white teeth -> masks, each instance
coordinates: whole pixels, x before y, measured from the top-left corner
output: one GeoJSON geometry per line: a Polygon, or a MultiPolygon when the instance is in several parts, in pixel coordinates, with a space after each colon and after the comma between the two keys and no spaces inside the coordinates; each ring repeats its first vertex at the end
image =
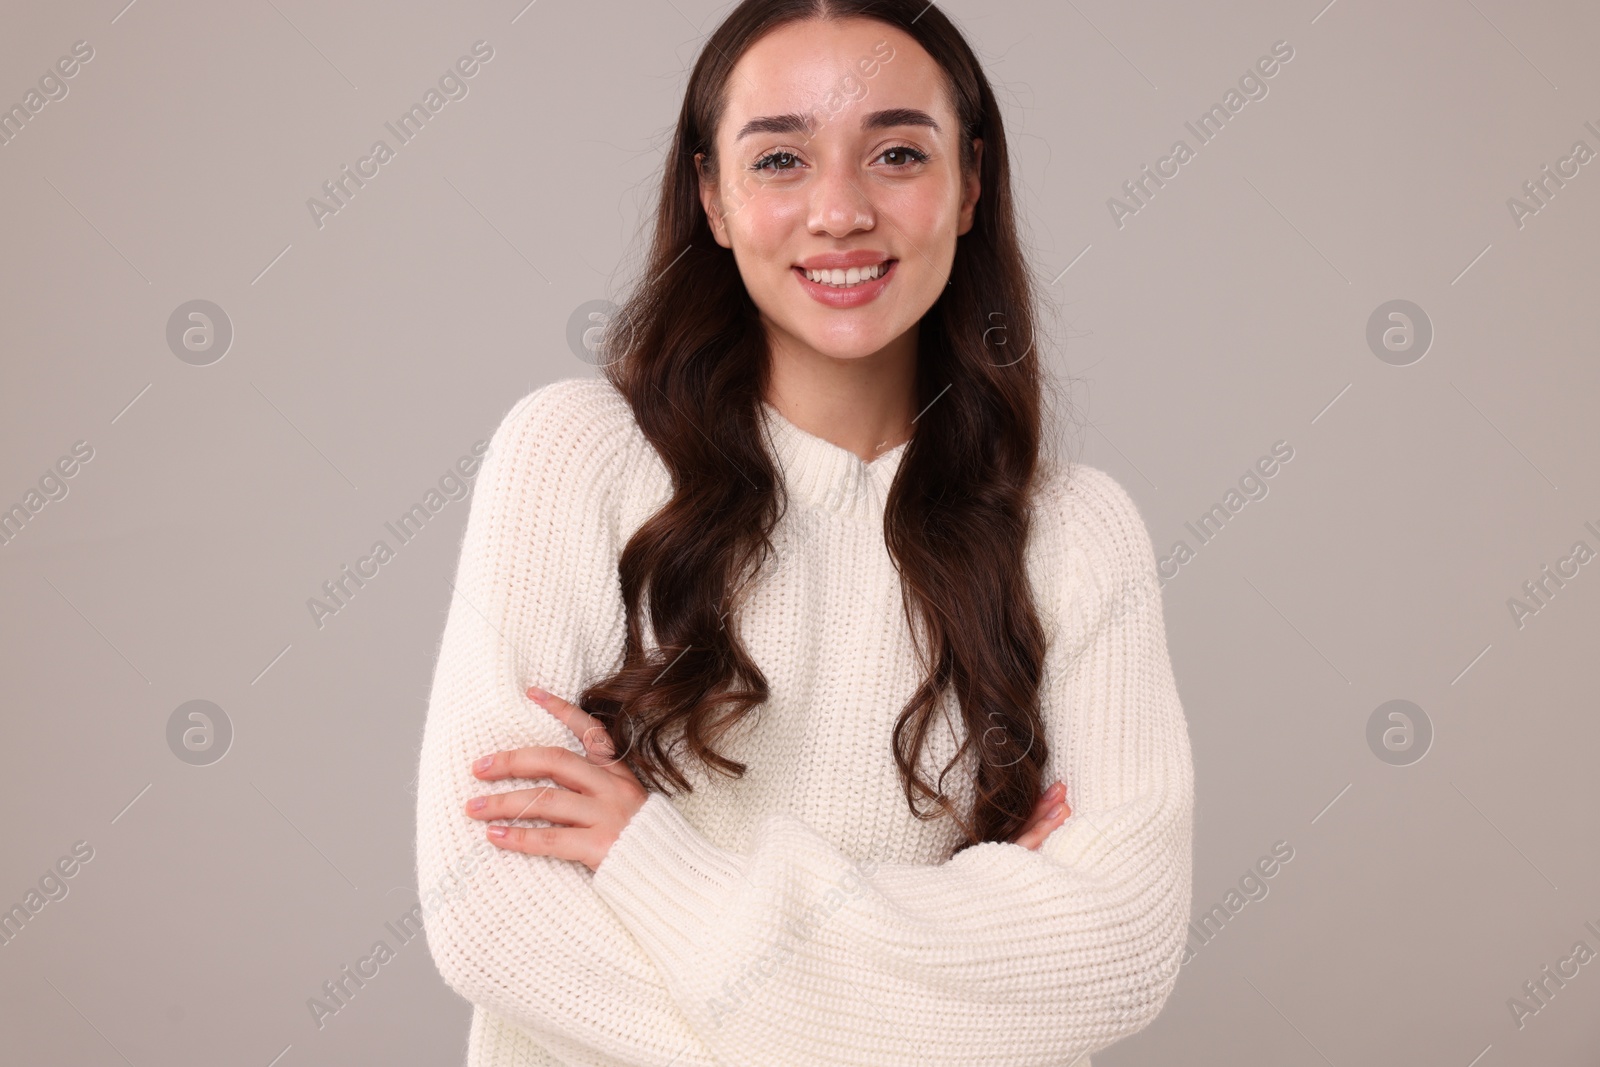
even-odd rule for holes
{"type": "Polygon", "coordinates": [[[849,287],[881,277],[889,265],[889,261],[879,264],[863,268],[824,270],[810,270],[805,272],[807,278],[816,283],[837,287],[849,287]]]}

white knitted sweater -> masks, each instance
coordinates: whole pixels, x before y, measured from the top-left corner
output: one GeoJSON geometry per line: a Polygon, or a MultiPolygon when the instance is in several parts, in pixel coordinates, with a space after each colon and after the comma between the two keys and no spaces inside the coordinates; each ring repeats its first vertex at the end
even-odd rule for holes
{"type": "MultiPolygon", "coordinates": [[[[909,813],[892,755],[891,726],[921,678],[881,520],[904,444],[869,463],[762,408],[789,497],[768,565],[736,623],[771,685],[771,698],[717,746],[750,770],[731,780],[681,760],[696,790],[676,797],[653,792],[598,867],[496,849],[463,807],[471,796],[529,787],[530,781],[480,782],[469,764],[488,752],[548,744],[583,751],[574,735],[524,694],[531,683],[569,699],[620,664],[625,623],[615,563],[626,540],[670,495],[670,476],[620,396],[602,379],[563,379],[533,391],[499,425],[477,481],[433,682],[418,773],[417,871],[428,946],[445,982],[474,1004],[468,1067],[784,1067],[1065,1067],[1149,1023],[1175,984],[1190,909],[1193,778],[1188,733],[1170,664],[1151,542],[1133,501],[1107,473],[1081,464],[1049,476],[1038,496],[1027,569],[1050,642],[1042,697],[1052,780],[1065,780],[1072,814],[1038,849],[988,842],[952,855],[958,836],[948,817],[922,822],[909,813]]],[[[935,730],[922,770],[930,782],[956,749],[962,720],[949,693],[944,728],[935,730]]],[[[971,796],[950,773],[945,782],[964,809],[971,796]]]]}

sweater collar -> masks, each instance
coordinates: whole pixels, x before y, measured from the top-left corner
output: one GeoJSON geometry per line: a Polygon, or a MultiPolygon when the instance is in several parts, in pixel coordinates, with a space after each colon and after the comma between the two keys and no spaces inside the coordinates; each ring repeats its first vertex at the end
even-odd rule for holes
{"type": "Polygon", "coordinates": [[[761,408],[789,498],[814,507],[838,513],[872,517],[882,515],[893,479],[909,442],[904,442],[886,451],[869,463],[850,451],[801,429],[790,422],[774,407],[763,398],[761,408]]]}

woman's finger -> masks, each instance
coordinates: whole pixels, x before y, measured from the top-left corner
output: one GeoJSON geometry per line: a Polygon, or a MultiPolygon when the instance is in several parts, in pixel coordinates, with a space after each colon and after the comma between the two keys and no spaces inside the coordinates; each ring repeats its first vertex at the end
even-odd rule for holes
{"type": "Polygon", "coordinates": [[[592,868],[596,863],[592,835],[585,829],[561,827],[520,827],[495,825],[488,828],[486,833],[490,842],[502,849],[536,855],[542,855],[582,862],[592,868]]]}
{"type": "Polygon", "coordinates": [[[497,780],[507,778],[539,779],[550,778],[557,784],[580,793],[593,793],[614,783],[611,774],[568,749],[560,746],[537,746],[493,753],[473,764],[473,773],[482,780],[497,780]]]}
{"type": "Polygon", "coordinates": [[[1042,793],[1035,807],[1035,815],[1042,817],[1052,809],[1056,803],[1063,802],[1065,798],[1065,784],[1058,781],[1042,793]]]}
{"type": "Polygon", "coordinates": [[[486,821],[508,819],[538,819],[569,826],[588,826],[593,824],[594,807],[583,794],[552,785],[527,789],[522,789],[475,797],[467,802],[466,811],[470,817],[486,821]]]}
{"type": "Polygon", "coordinates": [[[597,766],[610,767],[618,763],[615,753],[615,747],[603,725],[595,718],[577,706],[536,686],[530,686],[526,694],[564,724],[583,744],[586,759],[597,766]]]}
{"type": "Polygon", "coordinates": [[[1043,842],[1071,813],[1070,808],[1065,801],[1065,787],[1063,783],[1057,782],[1041,796],[1028,822],[1012,842],[1031,849],[1037,849],[1043,842]]]}
{"type": "Polygon", "coordinates": [[[1064,804],[1060,804],[1053,815],[1049,815],[1029,826],[1015,843],[1036,851],[1051,834],[1064,822],[1071,810],[1064,804]]]}
{"type": "Polygon", "coordinates": [[[1024,832],[1029,829],[1036,823],[1063,797],[1064,789],[1062,783],[1056,782],[1041,794],[1022,829],[1018,831],[1014,841],[1024,832]]]}

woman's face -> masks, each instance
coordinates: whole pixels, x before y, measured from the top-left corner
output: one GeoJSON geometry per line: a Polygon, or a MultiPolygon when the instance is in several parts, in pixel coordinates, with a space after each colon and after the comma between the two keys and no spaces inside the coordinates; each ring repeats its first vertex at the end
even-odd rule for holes
{"type": "Polygon", "coordinates": [[[910,36],[879,21],[852,19],[841,22],[806,20],[773,31],[746,51],[729,78],[727,108],[717,133],[719,180],[702,184],[702,200],[718,243],[731,248],[747,290],[760,311],[773,345],[844,360],[870,356],[909,334],[947,285],[958,236],[970,230],[980,189],[976,172],[964,179],[959,163],[960,124],[947,97],[944,72],[910,36]],[[828,268],[829,276],[819,283],[802,268],[828,268]]]}

